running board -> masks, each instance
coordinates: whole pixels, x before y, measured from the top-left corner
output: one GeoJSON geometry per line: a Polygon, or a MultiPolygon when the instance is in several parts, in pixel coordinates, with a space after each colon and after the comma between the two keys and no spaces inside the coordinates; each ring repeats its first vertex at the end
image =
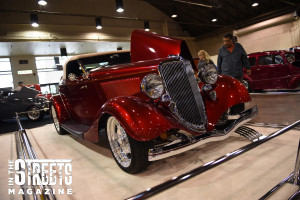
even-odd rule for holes
{"type": "Polygon", "coordinates": [[[239,127],[237,130],[234,131],[238,134],[248,139],[253,142],[255,142],[259,140],[261,140],[267,137],[264,135],[263,135],[255,130],[251,128],[244,126],[239,127]]]}
{"type": "Polygon", "coordinates": [[[77,137],[83,138],[83,133],[89,130],[90,127],[82,124],[77,123],[73,121],[67,121],[69,122],[65,122],[61,124],[61,127],[68,132],[73,135],[77,137]]]}

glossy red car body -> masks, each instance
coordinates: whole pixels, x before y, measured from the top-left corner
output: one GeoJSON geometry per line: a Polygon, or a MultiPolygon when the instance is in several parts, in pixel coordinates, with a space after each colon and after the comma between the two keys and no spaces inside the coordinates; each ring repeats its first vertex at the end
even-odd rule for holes
{"type": "Polygon", "coordinates": [[[294,61],[299,59],[294,53],[298,54],[297,49],[295,49],[295,52],[280,50],[282,51],[270,51],[254,53],[247,55],[251,65],[251,74],[249,77],[245,72],[244,80],[248,81],[249,86],[250,90],[269,89],[294,89],[300,86],[300,67],[296,65],[294,61]]]}
{"type": "MultiPolygon", "coordinates": [[[[141,92],[140,83],[144,76],[150,73],[157,73],[158,64],[168,59],[168,55],[172,54],[177,55],[184,55],[193,61],[184,40],[169,38],[153,34],[145,33],[141,31],[136,31],[132,34],[131,57],[131,63],[118,65],[108,68],[96,70],[91,73],[88,78],[73,82],[65,78],[59,88],[60,94],[53,96],[52,101],[56,107],[58,112],[60,122],[64,123],[71,120],[88,127],[83,134],[83,138],[92,142],[98,142],[98,131],[101,127],[101,120],[105,120],[105,114],[114,115],[121,123],[124,127],[127,133],[133,138],[140,141],[150,141],[171,129],[178,129],[187,131],[195,135],[201,134],[190,130],[183,126],[167,108],[164,104],[155,103],[141,92]],[[84,86],[87,89],[80,89],[84,86]]],[[[216,92],[218,97],[217,101],[213,101],[203,91],[203,99],[205,104],[208,121],[206,131],[212,131],[222,114],[231,107],[236,104],[250,101],[251,99],[246,89],[239,81],[227,76],[219,76],[218,82],[214,86],[216,92]]],[[[200,88],[204,85],[200,82],[199,86],[200,88]]]]}
{"type": "MultiPolygon", "coordinates": [[[[157,160],[186,151],[192,147],[194,148],[196,143],[200,145],[202,141],[209,138],[213,141],[218,137],[225,138],[243,123],[253,118],[257,113],[257,108],[253,108],[238,114],[232,114],[229,119],[228,110],[235,105],[251,101],[249,94],[244,85],[237,80],[228,76],[218,76],[216,82],[209,84],[196,79],[195,74],[196,67],[185,41],[137,30],[132,33],[131,42],[131,51],[119,51],[81,55],[72,57],[64,66],[64,74],[59,87],[59,93],[51,98],[52,103],[51,110],[55,127],[59,135],[64,130],[91,142],[98,143],[100,130],[106,129],[112,153],[119,166],[128,173],[135,173],[147,167],[147,162],[157,160]],[[158,98],[151,98],[146,94],[143,80],[151,75],[161,78],[161,82],[152,82],[164,87],[162,95],[158,98]],[[168,144],[164,152],[160,152],[167,138],[173,136],[181,138],[182,143],[173,143],[172,150],[168,144]],[[224,115],[230,124],[220,129],[216,129],[223,121],[224,115]],[[173,79],[172,83],[167,85],[167,80],[173,79]],[[169,92],[173,86],[173,93],[169,92]],[[168,71],[172,75],[166,75],[168,71]],[[194,123],[196,119],[199,124],[194,123]],[[200,136],[204,138],[193,138],[200,136]],[[182,118],[184,113],[186,118],[182,118]],[[187,117],[191,121],[186,121],[187,117]]],[[[215,70],[215,79],[218,74],[215,70]]]]}

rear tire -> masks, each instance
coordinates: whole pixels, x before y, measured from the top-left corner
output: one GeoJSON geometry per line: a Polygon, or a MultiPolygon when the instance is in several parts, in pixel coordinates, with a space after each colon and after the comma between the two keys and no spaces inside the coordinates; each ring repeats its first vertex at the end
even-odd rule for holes
{"type": "Polygon", "coordinates": [[[51,114],[51,117],[53,121],[54,125],[55,128],[58,134],[61,135],[67,134],[68,132],[62,128],[61,129],[61,125],[57,116],[57,112],[54,106],[52,105],[50,110],[51,114]]]}
{"type": "Polygon", "coordinates": [[[32,121],[39,121],[43,119],[44,115],[44,111],[41,111],[40,108],[39,108],[36,106],[31,106],[26,110],[29,111],[26,115],[29,120],[32,121]]]}
{"type": "Polygon", "coordinates": [[[112,154],[115,160],[121,169],[126,172],[132,174],[137,173],[147,168],[149,162],[148,159],[149,142],[143,142],[137,141],[133,139],[127,134],[125,130],[120,123],[114,116],[110,116],[107,121],[106,130],[107,136],[112,154]]]}

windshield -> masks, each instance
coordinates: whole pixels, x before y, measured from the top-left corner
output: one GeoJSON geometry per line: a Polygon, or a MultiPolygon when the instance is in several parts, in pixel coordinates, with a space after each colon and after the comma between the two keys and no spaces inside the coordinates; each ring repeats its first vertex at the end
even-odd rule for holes
{"type": "Polygon", "coordinates": [[[113,65],[120,64],[130,63],[131,59],[130,56],[130,52],[122,52],[118,53],[108,54],[91,57],[78,59],[80,60],[77,61],[84,67],[86,71],[90,71],[93,69],[101,67],[101,68],[105,67],[109,67],[113,65]]]}

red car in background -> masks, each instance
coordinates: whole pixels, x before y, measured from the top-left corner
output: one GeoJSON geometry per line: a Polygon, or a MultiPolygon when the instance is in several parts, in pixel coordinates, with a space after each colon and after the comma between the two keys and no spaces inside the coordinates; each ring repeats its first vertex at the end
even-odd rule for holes
{"type": "Polygon", "coordinates": [[[299,66],[300,59],[299,52],[300,54],[300,49],[294,48],[294,52],[292,51],[281,50],[279,51],[270,51],[260,52],[248,54],[248,58],[251,66],[251,75],[246,75],[246,72],[244,70],[244,84],[249,91],[261,90],[266,89],[295,89],[300,87],[300,64],[299,66]]]}

